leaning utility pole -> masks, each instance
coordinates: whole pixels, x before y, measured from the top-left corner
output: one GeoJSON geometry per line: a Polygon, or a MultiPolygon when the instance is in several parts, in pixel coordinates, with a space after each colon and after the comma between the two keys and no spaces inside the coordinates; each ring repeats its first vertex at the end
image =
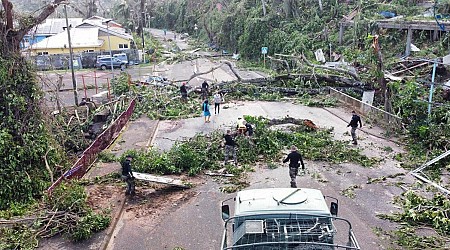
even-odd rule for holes
{"type": "Polygon", "coordinates": [[[78,100],[77,85],[74,72],[73,61],[73,53],[71,44],[70,27],[67,14],[67,6],[65,3],[64,7],[64,11],[66,23],[66,27],[68,36],[68,44],[70,57],[70,61],[69,65],[71,69],[72,79],[73,86],[74,90],[74,97],[75,105],[78,106],[78,100]]]}
{"type": "Polygon", "coordinates": [[[141,10],[141,18],[140,27],[142,42],[142,49],[143,63],[145,63],[145,40],[144,36],[145,18],[145,11],[144,13],[145,7],[145,0],[141,0],[140,4],[141,10]]]}

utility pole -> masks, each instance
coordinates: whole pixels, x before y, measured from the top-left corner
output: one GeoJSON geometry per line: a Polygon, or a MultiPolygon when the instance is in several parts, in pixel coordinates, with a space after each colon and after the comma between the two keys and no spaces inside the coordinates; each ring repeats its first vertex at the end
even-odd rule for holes
{"type": "Polygon", "coordinates": [[[432,78],[431,85],[430,89],[428,105],[428,116],[432,115],[431,114],[431,111],[432,101],[434,89],[435,77],[437,64],[437,60],[436,58],[433,65],[432,78]]]}
{"type": "Polygon", "coordinates": [[[141,13],[141,29],[142,45],[142,52],[144,60],[144,64],[145,62],[145,42],[144,35],[145,19],[145,13],[143,10],[141,13]]]}
{"type": "Polygon", "coordinates": [[[113,21],[110,19],[106,21],[107,27],[108,43],[109,48],[110,60],[110,65],[112,73],[114,71],[113,68],[113,59],[111,47],[110,37],[109,26],[109,22],[113,21]]]}
{"type": "Polygon", "coordinates": [[[145,18],[145,0],[141,0],[140,3],[141,17],[140,28],[142,40],[142,53],[144,61],[145,64],[145,43],[144,36],[145,18]]]}
{"type": "Polygon", "coordinates": [[[70,57],[70,61],[69,65],[71,69],[72,79],[73,86],[74,92],[74,101],[76,106],[78,106],[78,100],[77,85],[74,72],[73,61],[73,53],[71,44],[70,27],[67,14],[67,6],[65,3],[64,8],[64,12],[65,16],[66,26],[68,37],[68,44],[70,57]]]}

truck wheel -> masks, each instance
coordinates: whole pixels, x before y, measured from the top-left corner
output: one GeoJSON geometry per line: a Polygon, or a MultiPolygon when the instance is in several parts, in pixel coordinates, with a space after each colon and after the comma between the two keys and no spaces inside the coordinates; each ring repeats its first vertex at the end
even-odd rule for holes
{"type": "Polygon", "coordinates": [[[106,65],[101,65],[101,69],[104,70],[106,70],[106,65]]]}
{"type": "Polygon", "coordinates": [[[120,69],[123,71],[126,67],[124,64],[121,64],[120,69]]]}

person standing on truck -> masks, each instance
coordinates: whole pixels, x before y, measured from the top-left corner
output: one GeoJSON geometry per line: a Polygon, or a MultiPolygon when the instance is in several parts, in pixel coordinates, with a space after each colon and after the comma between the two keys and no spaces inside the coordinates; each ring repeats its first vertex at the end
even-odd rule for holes
{"type": "Polygon", "coordinates": [[[358,126],[358,122],[361,128],[362,127],[362,123],[361,118],[357,115],[355,111],[353,109],[352,113],[352,117],[350,123],[346,126],[349,127],[351,126],[351,134],[354,146],[355,145],[357,145],[357,139],[356,130],[358,126]]]}
{"type": "Polygon", "coordinates": [[[287,157],[283,162],[284,163],[285,163],[290,160],[289,167],[289,173],[291,180],[290,184],[292,188],[297,188],[296,181],[296,177],[298,173],[298,169],[300,166],[299,162],[300,160],[302,167],[303,172],[305,169],[304,163],[301,155],[297,150],[297,146],[292,145],[291,148],[291,153],[289,153],[287,157]]]}
{"type": "Polygon", "coordinates": [[[125,160],[122,163],[122,178],[127,184],[126,195],[135,195],[135,190],[134,177],[131,168],[132,155],[127,155],[125,160]]]}
{"type": "Polygon", "coordinates": [[[181,98],[182,102],[187,102],[188,93],[187,92],[186,86],[186,82],[183,82],[180,88],[181,98]]]}
{"type": "Polygon", "coordinates": [[[231,131],[229,130],[228,129],[226,135],[224,135],[225,143],[225,159],[224,164],[225,166],[228,160],[231,153],[232,154],[235,166],[237,163],[236,148],[237,144],[234,140],[231,134],[231,131]]]}

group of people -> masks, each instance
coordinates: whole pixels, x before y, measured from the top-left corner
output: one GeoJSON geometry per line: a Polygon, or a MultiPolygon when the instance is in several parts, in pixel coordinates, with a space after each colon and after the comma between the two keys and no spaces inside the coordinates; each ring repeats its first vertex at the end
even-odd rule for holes
{"type": "MultiPolygon", "coordinates": [[[[210,109],[210,104],[208,98],[209,88],[209,84],[205,81],[204,81],[201,86],[201,95],[203,100],[204,100],[201,107],[202,109],[203,114],[205,123],[209,123],[210,121],[211,114],[210,109]]],[[[217,92],[218,93],[215,93],[213,97],[214,105],[214,112],[217,116],[220,112],[220,105],[223,101],[223,97],[221,93],[217,92]]],[[[181,98],[182,102],[187,102],[188,94],[187,88],[185,83],[184,81],[180,87],[181,98]]]]}
{"type": "MultiPolygon", "coordinates": [[[[224,136],[225,144],[225,153],[224,151],[225,158],[224,164],[225,166],[231,157],[232,157],[234,164],[237,165],[237,159],[236,148],[238,145],[233,136],[240,134],[246,134],[249,136],[253,136],[253,129],[250,123],[247,123],[242,117],[238,117],[237,129],[237,133],[232,134],[231,130],[228,130],[224,136]]],[[[283,161],[283,163],[289,162],[289,168],[290,184],[292,188],[297,188],[296,178],[300,167],[305,171],[305,165],[301,154],[295,145],[292,145],[290,149],[291,151],[283,161]]],[[[128,155],[122,163],[122,178],[127,184],[126,195],[135,195],[134,177],[131,168],[132,155],[128,155]]],[[[354,145],[357,145],[357,137],[356,132],[358,125],[362,128],[362,123],[361,118],[357,115],[355,111],[352,111],[352,117],[347,127],[351,127],[351,131],[352,141],[354,145]]],[[[209,112],[209,106],[205,108],[205,105],[209,105],[206,99],[203,104],[203,112],[209,112]]],[[[209,122],[209,120],[205,118],[205,122],[209,122]]]]}

